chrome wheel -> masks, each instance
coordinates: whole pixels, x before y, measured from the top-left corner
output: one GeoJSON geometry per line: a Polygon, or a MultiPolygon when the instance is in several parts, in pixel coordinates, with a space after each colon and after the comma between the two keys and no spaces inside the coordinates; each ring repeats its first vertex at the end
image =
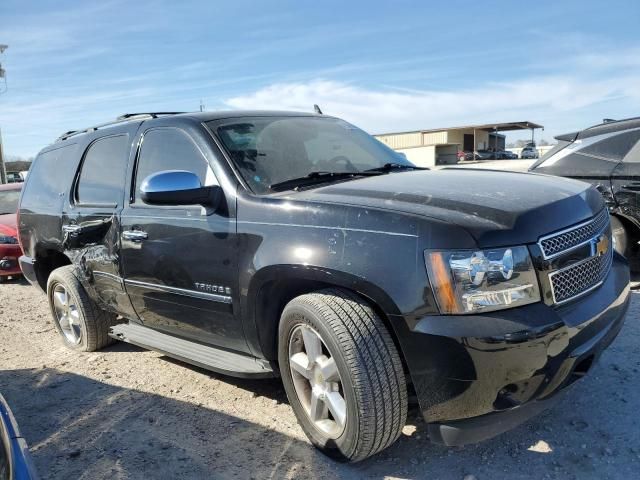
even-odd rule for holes
{"type": "Polygon", "coordinates": [[[342,386],[342,382],[335,361],[318,333],[312,328],[306,325],[297,325],[292,333],[289,342],[289,364],[297,397],[316,428],[332,439],[338,438],[343,433],[346,423],[347,409],[342,386]]]}
{"type": "Polygon", "coordinates": [[[57,284],[54,289],[53,294],[53,303],[57,321],[64,335],[69,343],[76,345],[80,343],[82,339],[82,331],[79,312],[77,307],[65,287],[61,284],[57,284]]]}

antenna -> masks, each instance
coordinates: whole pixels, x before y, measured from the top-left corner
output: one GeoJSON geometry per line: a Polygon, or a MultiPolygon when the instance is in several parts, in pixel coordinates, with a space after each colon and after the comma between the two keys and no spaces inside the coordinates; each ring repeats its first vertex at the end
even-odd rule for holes
{"type": "Polygon", "coordinates": [[[322,110],[320,108],[317,104],[314,104],[314,110],[316,114],[321,115],[323,114],[322,110]]]}
{"type": "Polygon", "coordinates": [[[203,112],[205,110],[205,106],[202,99],[201,98],[199,108],[200,112],[203,112]]]}

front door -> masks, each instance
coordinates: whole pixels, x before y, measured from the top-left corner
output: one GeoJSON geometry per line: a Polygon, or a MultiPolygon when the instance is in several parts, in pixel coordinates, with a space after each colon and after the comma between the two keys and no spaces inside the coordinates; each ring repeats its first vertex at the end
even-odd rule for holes
{"type": "Polygon", "coordinates": [[[121,215],[121,252],[126,288],[139,318],[145,326],[200,342],[220,345],[239,351],[247,351],[241,324],[234,316],[233,297],[237,298],[237,256],[235,219],[223,211],[212,212],[200,206],[168,207],[147,205],[140,198],[139,191],[143,180],[151,174],[168,170],[185,170],[199,175],[202,185],[212,185],[218,183],[202,150],[185,130],[169,126],[152,128],[145,131],[140,139],[140,147],[133,177],[131,196],[121,215]]]}

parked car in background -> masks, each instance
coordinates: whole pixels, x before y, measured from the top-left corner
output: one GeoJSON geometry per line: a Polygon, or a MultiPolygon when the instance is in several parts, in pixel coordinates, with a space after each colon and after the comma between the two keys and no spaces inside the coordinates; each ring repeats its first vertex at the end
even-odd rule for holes
{"type": "Polygon", "coordinates": [[[458,150],[457,155],[459,161],[470,161],[474,159],[474,155],[473,152],[467,151],[459,151],[458,150]]]}
{"type": "Polygon", "coordinates": [[[20,183],[24,181],[24,179],[20,172],[7,172],[6,176],[7,180],[7,183],[20,183]]]}
{"type": "Polygon", "coordinates": [[[527,146],[522,149],[520,156],[520,158],[525,159],[537,159],[539,156],[538,152],[536,148],[531,146],[527,146]]]}
{"type": "Polygon", "coordinates": [[[578,179],[592,184],[602,193],[612,217],[613,239],[615,249],[629,259],[632,270],[640,271],[640,187],[640,117],[617,121],[610,121],[590,127],[584,130],[563,135],[556,137],[558,144],[544,156],[530,167],[529,171],[578,179]]]}
{"type": "Polygon", "coordinates": [[[21,272],[18,260],[22,253],[17,236],[17,210],[22,187],[22,183],[15,183],[11,184],[0,185],[0,282],[9,277],[19,276],[21,272]]]}
{"type": "Polygon", "coordinates": [[[0,394],[0,480],[37,480],[38,476],[29,453],[28,447],[18,428],[16,421],[4,397],[0,394]]]}
{"type": "Polygon", "coordinates": [[[503,150],[499,150],[495,152],[495,158],[498,159],[517,159],[518,155],[510,151],[503,150]]]}
{"type": "Polygon", "coordinates": [[[474,156],[476,160],[490,160],[495,158],[495,152],[488,150],[477,150],[474,156]]]}
{"type": "Polygon", "coordinates": [[[293,411],[310,441],[325,453],[344,461],[360,461],[385,449],[399,437],[406,423],[409,395],[416,396],[431,441],[459,446],[493,437],[521,423],[561,397],[557,393],[584,376],[621,329],[629,302],[629,273],[626,261],[610,247],[609,215],[600,194],[586,183],[548,176],[459,168],[422,170],[352,124],[333,117],[290,112],[231,112],[142,114],[123,116],[118,121],[65,134],[36,157],[20,203],[20,239],[26,250],[20,261],[27,280],[45,291],[55,327],[67,348],[89,352],[106,346],[113,338],[150,348],[212,370],[241,377],[280,377],[293,411]]]}

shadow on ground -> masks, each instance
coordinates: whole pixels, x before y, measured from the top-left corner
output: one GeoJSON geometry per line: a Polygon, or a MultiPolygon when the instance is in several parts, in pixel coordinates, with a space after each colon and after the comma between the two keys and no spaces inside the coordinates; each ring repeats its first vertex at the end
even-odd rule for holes
{"type": "Polygon", "coordinates": [[[42,369],[0,371],[0,388],[10,404],[32,452],[36,466],[43,478],[231,478],[279,478],[314,467],[317,462],[326,464],[331,461],[319,454],[308,444],[238,418],[199,406],[152,394],[112,386],[81,376],[46,368],[42,369]]]}

